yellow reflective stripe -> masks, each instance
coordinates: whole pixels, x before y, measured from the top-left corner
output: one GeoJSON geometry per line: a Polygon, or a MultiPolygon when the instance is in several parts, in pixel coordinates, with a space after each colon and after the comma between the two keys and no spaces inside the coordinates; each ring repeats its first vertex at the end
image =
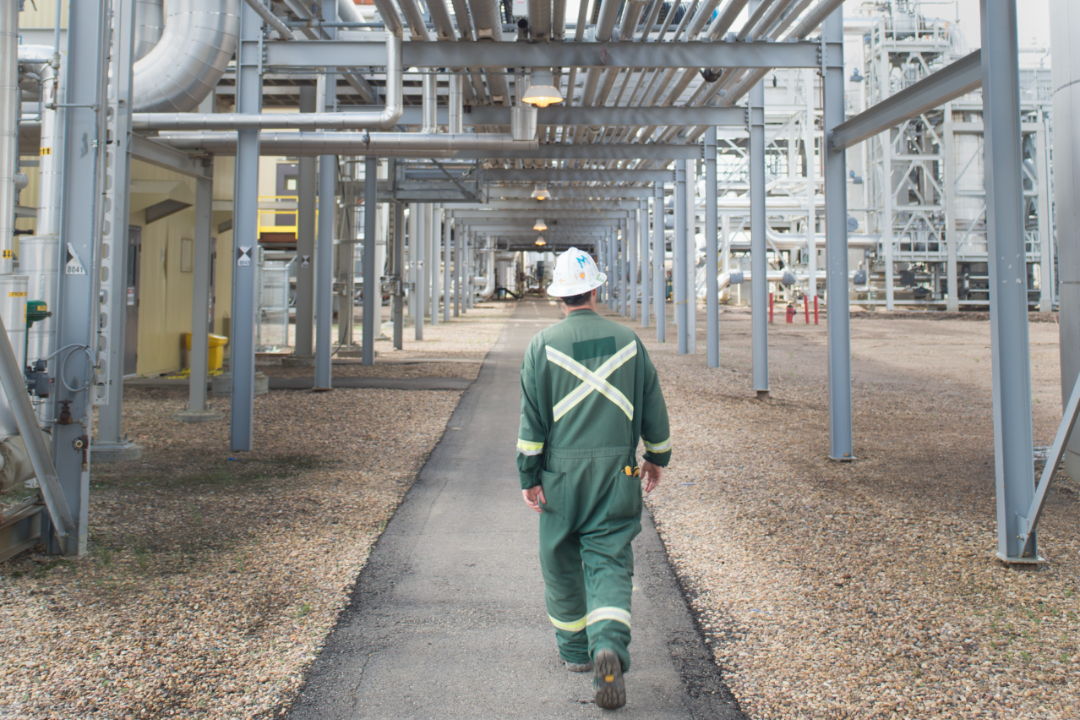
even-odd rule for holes
{"type": "Polygon", "coordinates": [[[542,442],[538,443],[519,439],[517,443],[517,449],[519,453],[529,456],[538,455],[542,454],[544,445],[542,442]]]}
{"type": "Polygon", "coordinates": [[[602,607],[594,610],[587,615],[586,624],[589,625],[606,620],[613,620],[624,624],[629,628],[631,625],[631,615],[629,611],[614,607],[602,607]]]}
{"type": "Polygon", "coordinates": [[[614,355],[597,369],[595,373],[555,348],[546,347],[548,360],[583,381],[581,385],[560,401],[553,409],[554,420],[558,420],[595,390],[614,402],[632,421],[633,415],[633,404],[617,389],[606,380],[616,370],[636,355],[636,343],[631,343],[614,355]]]}
{"type": "Polygon", "coordinates": [[[549,620],[556,628],[572,632],[577,632],[583,630],[586,626],[587,622],[587,618],[583,617],[577,620],[569,622],[562,622],[549,615],[549,620]]]}
{"type": "Polygon", "coordinates": [[[643,438],[643,443],[647,451],[655,453],[663,453],[671,450],[671,440],[669,438],[659,443],[651,443],[643,438]]]}

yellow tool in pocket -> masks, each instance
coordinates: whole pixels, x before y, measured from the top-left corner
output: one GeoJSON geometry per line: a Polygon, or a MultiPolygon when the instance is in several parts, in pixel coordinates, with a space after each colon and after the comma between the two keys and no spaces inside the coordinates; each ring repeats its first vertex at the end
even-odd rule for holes
{"type": "Polygon", "coordinates": [[[640,467],[635,467],[631,468],[631,466],[626,466],[624,470],[625,474],[628,476],[640,477],[640,467]]]}

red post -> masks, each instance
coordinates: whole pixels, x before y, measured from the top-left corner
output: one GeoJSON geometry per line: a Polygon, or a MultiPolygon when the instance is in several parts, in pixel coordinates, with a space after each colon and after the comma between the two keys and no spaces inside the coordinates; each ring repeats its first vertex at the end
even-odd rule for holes
{"type": "Polygon", "coordinates": [[[810,320],[809,319],[809,302],[810,304],[809,296],[804,295],[804,308],[805,324],[809,324],[810,320]]]}
{"type": "Polygon", "coordinates": [[[819,324],[819,308],[818,297],[815,295],[813,299],[814,309],[814,324],[817,325],[819,324]]]}
{"type": "Polygon", "coordinates": [[[773,324],[774,316],[774,294],[770,292],[769,297],[769,324],[773,324]]]}

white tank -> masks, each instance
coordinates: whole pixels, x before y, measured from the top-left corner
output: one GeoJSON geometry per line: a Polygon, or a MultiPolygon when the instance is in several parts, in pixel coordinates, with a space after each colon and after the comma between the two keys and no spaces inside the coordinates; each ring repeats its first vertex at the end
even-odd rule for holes
{"type": "MultiPolygon", "coordinates": [[[[27,276],[0,275],[0,316],[3,320],[17,362],[20,368],[25,364],[25,352],[24,348],[26,336],[25,322],[27,295],[27,276]]],[[[6,397],[0,392],[0,431],[5,437],[18,434],[18,428],[6,397]]]]}

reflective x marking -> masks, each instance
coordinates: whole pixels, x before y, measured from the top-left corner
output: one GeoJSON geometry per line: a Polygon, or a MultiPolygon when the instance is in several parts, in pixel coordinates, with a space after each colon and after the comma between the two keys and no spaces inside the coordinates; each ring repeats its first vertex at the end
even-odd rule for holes
{"type": "Polygon", "coordinates": [[[590,370],[567,355],[549,346],[546,349],[548,361],[555,364],[583,381],[578,387],[556,404],[553,410],[554,420],[558,420],[593,392],[599,392],[614,403],[632,420],[634,407],[631,402],[615,387],[608,382],[607,378],[628,361],[636,355],[636,343],[632,342],[601,365],[595,372],[590,370]]]}

